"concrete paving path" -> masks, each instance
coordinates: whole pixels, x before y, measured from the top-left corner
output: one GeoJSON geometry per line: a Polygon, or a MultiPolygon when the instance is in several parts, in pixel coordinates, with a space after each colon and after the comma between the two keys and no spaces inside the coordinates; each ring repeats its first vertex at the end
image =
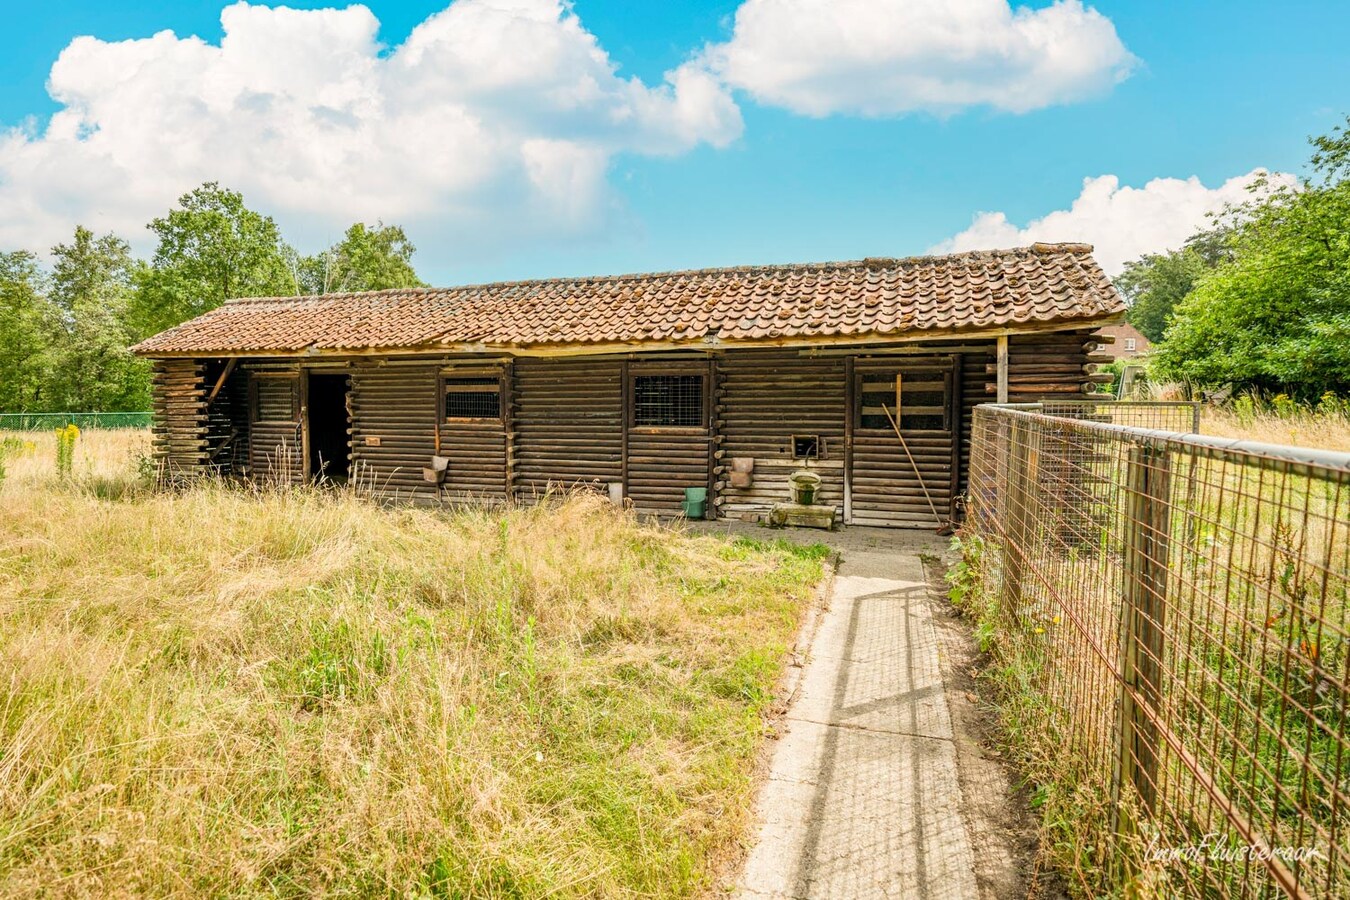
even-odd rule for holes
{"type": "Polygon", "coordinates": [[[913,549],[846,550],[828,610],[823,614],[773,758],[771,772],[757,799],[758,835],[736,890],[742,898],[921,898],[925,900],[978,896],[970,839],[961,814],[962,801],[952,724],[939,666],[937,637],[930,614],[921,564],[913,549]]]}

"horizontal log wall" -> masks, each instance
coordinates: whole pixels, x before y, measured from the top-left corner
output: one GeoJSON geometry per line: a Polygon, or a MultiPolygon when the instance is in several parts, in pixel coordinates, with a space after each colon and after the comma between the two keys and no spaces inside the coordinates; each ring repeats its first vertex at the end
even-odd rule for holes
{"type": "Polygon", "coordinates": [[[442,488],[443,499],[457,501],[471,501],[476,500],[501,501],[507,498],[507,464],[505,431],[500,423],[480,424],[457,423],[452,425],[442,425],[440,433],[440,455],[448,457],[450,462],[442,488]]]}
{"type": "Polygon", "coordinates": [[[712,368],[708,359],[704,357],[690,360],[673,359],[629,362],[627,366],[628,384],[625,389],[629,405],[634,401],[633,379],[647,375],[702,376],[701,425],[689,427],[652,427],[638,426],[628,411],[627,452],[625,463],[625,496],[639,513],[670,516],[682,513],[686,488],[710,487],[711,435],[709,430],[712,368]]]}
{"type": "Polygon", "coordinates": [[[208,415],[206,407],[205,362],[191,359],[155,360],[152,367],[152,452],[162,478],[173,480],[205,474],[208,470],[208,415]]]}
{"type": "MultiPolygon", "coordinates": [[[[635,508],[645,512],[677,513],[685,487],[709,484],[712,506],[721,516],[760,515],[788,496],[787,476],[803,465],[791,456],[793,435],[819,435],[823,457],[809,466],[822,477],[819,501],[843,507],[847,410],[851,402],[846,370],[915,364],[917,347],[904,354],[811,355],[796,349],[735,350],[699,357],[695,366],[709,378],[708,429],[642,429],[629,426],[631,377],[645,368],[689,365],[689,358],[520,358],[504,366],[502,422],[444,422],[439,401],[439,376],[484,367],[475,360],[388,364],[367,358],[347,361],[352,380],[352,475],[363,487],[420,501],[530,499],[553,485],[622,483],[635,508]],[[730,486],[730,460],[739,456],[756,460],[750,487],[730,486]],[[444,486],[425,481],[421,472],[435,452],[452,459],[444,486]]],[[[162,360],[154,362],[154,452],[167,474],[219,471],[299,482],[303,477],[299,379],[292,379],[295,414],[279,415],[275,392],[268,395],[266,419],[254,423],[249,379],[301,373],[294,360],[241,360],[209,409],[205,402],[224,361],[162,360]],[[214,461],[210,454],[231,432],[234,440],[214,461]]],[[[933,344],[935,354],[961,353],[958,384],[960,417],[950,433],[905,433],[940,512],[945,514],[952,500],[952,441],[958,440],[956,490],[965,490],[972,409],[996,396],[995,341],[971,337],[950,351],[933,344]]],[[[1081,397],[1105,379],[1094,371],[1102,359],[1091,329],[1010,337],[1010,401],[1081,397]]],[[[858,429],[853,443],[853,522],[929,525],[933,517],[893,434],[858,429]]],[[[340,369],[343,362],[331,359],[325,369],[340,369]]]]}
{"type": "Polygon", "coordinates": [[[558,360],[521,358],[513,362],[513,402],[511,407],[512,453],[516,463],[514,488],[516,498],[528,499],[542,494],[551,486],[598,485],[623,481],[624,363],[616,360],[563,359],[558,360]]]}
{"type": "Polygon", "coordinates": [[[502,367],[480,368],[456,367],[442,371],[445,378],[480,377],[497,379],[496,387],[485,385],[486,389],[495,390],[501,397],[503,414],[496,418],[479,421],[453,421],[443,417],[439,429],[440,454],[451,461],[441,490],[443,499],[461,502],[479,501],[502,502],[509,496],[509,477],[507,423],[510,406],[509,382],[502,367]]]}
{"type": "Polygon", "coordinates": [[[259,482],[286,484],[299,484],[305,481],[300,407],[300,377],[298,371],[277,374],[252,373],[250,392],[252,413],[249,440],[250,477],[259,482]]]}
{"type": "Polygon", "coordinates": [[[724,353],[717,361],[719,377],[716,416],[718,423],[719,457],[715,462],[716,490],[720,516],[757,516],[789,498],[788,476],[807,465],[822,478],[817,502],[836,506],[842,512],[844,485],[846,378],[846,361],[841,357],[809,359],[792,350],[746,351],[724,353]],[[793,458],[792,436],[818,435],[821,441],[821,458],[808,464],[793,458]],[[735,457],[755,460],[751,486],[739,489],[730,485],[730,461],[735,457]]]}
{"type": "MultiPolygon", "coordinates": [[[[1079,330],[1031,335],[1016,335],[1009,338],[1009,402],[1015,403],[1057,399],[1080,399],[1097,390],[1098,385],[1111,382],[1111,376],[1097,373],[1097,364],[1104,359],[1095,355],[1096,341],[1094,329],[1079,330]]],[[[997,392],[996,366],[986,366],[986,402],[992,402],[997,392]]]]}
{"type": "Polygon", "coordinates": [[[708,486],[709,438],[706,430],[678,432],[663,429],[659,430],[632,428],[628,436],[628,450],[629,456],[626,495],[638,512],[661,515],[673,515],[681,512],[686,488],[708,486]]]}
{"type": "Polygon", "coordinates": [[[359,489],[382,496],[424,502],[441,500],[439,486],[424,479],[423,472],[437,452],[438,380],[439,366],[354,367],[351,374],[352,443],[350,476],[359,489]]]}

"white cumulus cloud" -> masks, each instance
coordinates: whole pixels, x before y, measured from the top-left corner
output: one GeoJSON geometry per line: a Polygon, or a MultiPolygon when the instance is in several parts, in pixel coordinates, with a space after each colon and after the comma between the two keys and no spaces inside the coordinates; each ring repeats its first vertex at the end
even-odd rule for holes
{"type": "Polygon", "coordinates": [[[1041,9],[1014,8],[1005,0],[747,0],[737,9],[731,40],[707,47],[704,61],[731,85],[745,90],[760,101],[817,117],[840,112],[885,117],[920,110],[943,114],[978,105],[1017,113],[1099,95],[1127,76],[1136,62],[1119,38],[1111,21],[1079,0],[1059,0],[1041,9]]]}
{"type": "Polygon", "coordinates": [[[235,3],[222,11],[223,38],[218,45],[164,31],[144,39],[108,42],[91,36],[72,39],[50,71],[49,92],[62,107],[45,123],[28,122],[0,134],[0,247],[44,248],[67,237],[75,221],[144,240],[144,223],[167,210],[178,195],[209,178],[241,190],[252,203],[313,234],[333,234],[355,219],[434,225],[438,237],[490,243],[493,235],[568,234],[594,227],[609,206],[606,172],[615,154],[676,155],[704,142],[719,147],[737,138],[742,128],[740,113],[725,87],[703,68],[689,63],[668,73],[659,86],[624,77],[565,0],[457,0],[419,24],[401,45],[387,49],[378,42],[378,20],[364,5],[306,11],[235,3]]]}
{"type": "Polygon", "coordinates": [[[1248,188],[1264,176],[1269,187],[1297,187],[1295,175],[1257,170],[1231,178],[1214,188],[1207,187],[1197,178],[1156,178],[1139,187],[1123,186],[1114,174],[1084,179],[1082,191],[1068,209],[1056,210],[1019,227],[1002,212],[979,212],[968,228],[931,248],[934,253],[1013,247],[1038,241],[1055,242],[1063,241],[1092,243],[1095,257],[1109,276],[1119,274],[1125,263],[1145,255],[1179,248],[1189,236],[1208,225],[1208,215],[1253,197],[1248,188]]]}

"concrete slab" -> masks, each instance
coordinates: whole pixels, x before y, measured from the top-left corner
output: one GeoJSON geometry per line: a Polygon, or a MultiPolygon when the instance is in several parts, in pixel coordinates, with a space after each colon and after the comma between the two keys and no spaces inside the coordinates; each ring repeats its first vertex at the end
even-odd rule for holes
{"type": "Polygon", "coordinates": [[[774,752],[771,771],[757,798],[758,834],[736,889],[745,898],[964,898],[978,895],[971,844],[962,815],[962,796],[951,720],[938,661],[938,643],[926,598],[923,569],[913,549],[871,548],[847,551],[833,590],[833,599],[818,628],[796,699],[786,713],[785,731],[774,752]]]}

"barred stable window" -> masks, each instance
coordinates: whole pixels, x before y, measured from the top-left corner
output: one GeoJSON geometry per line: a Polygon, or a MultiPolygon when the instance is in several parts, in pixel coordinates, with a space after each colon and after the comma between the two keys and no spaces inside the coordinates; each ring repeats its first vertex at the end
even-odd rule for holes
{"type": "Polygon", "coordinates": [[[698,427],[703,425],[703,375],[652,375],[634,377],[634,424],[638,426],[661,427],[698,427]]]}
{"type": "Polygon", "coordinates": [[[256,377],[254,381],[253,396],[252,422],[294,422],[297,418],[297,379],[290,377],[256,377]]]}
{"type": "Polygon", "coordinates": [[[446,419],[499,419],[501,415],[501,404],[500,381],[497,377],[464,377],[443,379],[446,419]]]}

